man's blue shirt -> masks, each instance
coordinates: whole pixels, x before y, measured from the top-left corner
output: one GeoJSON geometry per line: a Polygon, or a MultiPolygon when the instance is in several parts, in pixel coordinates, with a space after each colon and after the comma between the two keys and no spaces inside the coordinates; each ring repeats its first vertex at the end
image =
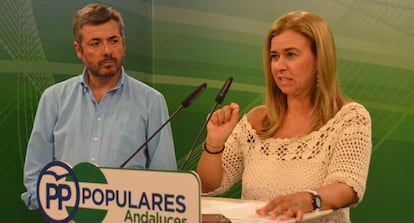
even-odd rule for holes
{"type": "MultiPolygon", "coordinates": [[[[141,82],[128,76],[122,67],[122,75],[116,87],[106,93],[98,105],[87,82],[86,70],[80,75],[54,85],[46,89],[40,99],[27,150],[24,171],[24,181],[27,191],[22,194],[22,199],[30,209],[37,209],[36,184],[40,170],[48,163],[55,160],[65,161],[73,166],[81,162],[91,162],[101,167],[118,167],[134,153],[169,117],[168,109],[164,96],[156,90],[141,82]]],[[[177,169],[171,126],[167,124],[148,144],[126,164],[125,168],[168,170],[173,170],[177,169]]]]}

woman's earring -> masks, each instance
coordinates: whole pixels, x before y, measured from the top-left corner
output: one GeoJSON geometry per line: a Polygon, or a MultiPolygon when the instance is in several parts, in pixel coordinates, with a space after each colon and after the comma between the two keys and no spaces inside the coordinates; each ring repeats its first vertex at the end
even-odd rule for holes
{"type": "Polygon", "coordinates": [[[319,74],[317,74],[316,81],[317,88],[319,88],[320,84],[319,83],[319,74]]]}

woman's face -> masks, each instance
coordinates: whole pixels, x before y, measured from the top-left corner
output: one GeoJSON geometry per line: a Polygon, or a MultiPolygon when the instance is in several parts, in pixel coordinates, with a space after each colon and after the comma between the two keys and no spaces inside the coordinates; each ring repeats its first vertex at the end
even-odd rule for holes
{"type": "Polygon", "coordinates": [[[312,52],[310,42],[304,35],[292,30],[286,30],[271,39],[270,53],[271,61],[271,69],[275,83],[288,98],[306,98],[311,96],[312,89],[316,82],[317,64],[315,56],[312,52]]]}

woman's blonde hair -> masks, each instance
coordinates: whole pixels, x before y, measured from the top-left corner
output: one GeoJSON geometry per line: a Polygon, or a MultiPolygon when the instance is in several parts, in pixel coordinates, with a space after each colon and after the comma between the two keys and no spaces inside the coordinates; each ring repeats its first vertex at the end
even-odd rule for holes
{"type": "Polygon", "coordinates": [[[271,26],[267,35],[264,46],[263,58],[264,62],[264,69],[267,86],[266,104],[267,112],[262,124],[262,129],[257,133],[264,138],[271,137],[281,126],[285,115],[287,111],[287,97],[277,86],[273,77],[271,69],[271,63],[270,50],[272,38],[287,30],[292,30],[303,35],[309,40],[311,48],[317,62],[317,73],[316,82],[312,90],[311,102],[313,106],[313,119],[310,125],[303,134],[309,133],[319,128],[335,115],[342,105],[342,97],[337,79],[336,60],[336,52],[334,40],[332,33],[327,23],[319,16],[306,12],[289,12],[276,20],[271,26]]]}

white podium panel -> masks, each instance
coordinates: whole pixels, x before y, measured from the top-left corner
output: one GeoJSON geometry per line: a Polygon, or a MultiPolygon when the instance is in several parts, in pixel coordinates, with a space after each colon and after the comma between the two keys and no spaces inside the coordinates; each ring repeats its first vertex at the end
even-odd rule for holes
{"type": "MultiPolygon", "coordinates": [[[[286,221],[278,221],[272,220],[267,216],[260,216],[256,214],[255,209],[262,207],[267,203],[264,201],[248,200],[234,199],[230,198],[210,197],[201,197],[201,206],[202,214],[222,214],[227,218],[233,223],[295,223],[295,219],[291,219],[286,221]]],[[[332,212],[332,210],[324,210],[324,211],[308,213],[305,214],[302,223],[307,223],[311,222],[332,212]]]]}

